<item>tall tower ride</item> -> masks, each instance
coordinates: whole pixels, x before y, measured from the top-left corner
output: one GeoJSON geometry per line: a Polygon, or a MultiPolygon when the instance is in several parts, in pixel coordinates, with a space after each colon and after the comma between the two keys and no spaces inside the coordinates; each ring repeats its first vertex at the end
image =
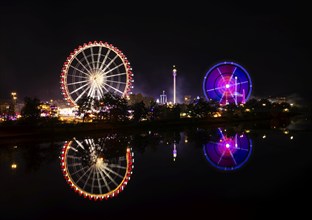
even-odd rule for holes
{"type": "Polygon", "coordinates": [[[173,104],[176,104],[176,76],[177,70],[174,64],[173,67],[173,104]]]}

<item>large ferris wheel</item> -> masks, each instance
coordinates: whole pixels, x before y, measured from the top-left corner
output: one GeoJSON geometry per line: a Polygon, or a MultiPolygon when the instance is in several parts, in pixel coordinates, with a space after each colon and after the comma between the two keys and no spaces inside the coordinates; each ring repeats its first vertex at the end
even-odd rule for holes
{"type": "Polygon", "coordinates": [[[77,105],[78,100],[86,96],[95,99],[100,100],[106,93],[110,92],[123,97],[127,96],[132,88],[133,76],[132,69],[128,60],[124,54],[116,47],[106,42],[98,41],[100,42],[94,41],[87,44],[86,43],[74,50],[67,58],[63,66],[61,74],[61,85],[62,93],[66,101],[71,105],[77,105]]]}

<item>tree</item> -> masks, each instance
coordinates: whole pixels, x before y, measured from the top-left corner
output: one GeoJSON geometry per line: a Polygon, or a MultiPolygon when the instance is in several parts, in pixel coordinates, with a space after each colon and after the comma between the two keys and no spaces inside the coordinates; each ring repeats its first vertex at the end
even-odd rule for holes
{"type": "Polygon", "coordinates": [[[143,101],[142,101],[138,103],[134,103],[131,107],[131,108],[134,112],[133,113],[133,120],[138,122],[139,121],[143,118],[146,117],[147,113],[147,110],[143,101]]]}
{"type": "Polygon", "coordinates": [[[94,109],[99,107],[98,101],[93,98],[89,96],[85,96],[78,100],[77,105],[79,106],[78,110],[78,114],[80,115],[83,114],[83,122],[84,122],[86,117],[88,116],[88,112],[91,112],[93,108],[94,109]]]}
{"type": "Polygon", "coordinates": [[[38,98],[34,98],[26,97],[24,99],[24,106],[21,111],[21,116],[26,119],[35,120],[40,118],[40,110],[39,108],[40,104],[40,100],[38,98]]]}
{"type": "Polygon", "coordinates": [[[126,99],[110,92],[105,94],[104,95],[100,102],[103,102],[106,109],[107,109],[108,115],[108,119],[112,121],[123,121],[127,120],[128,116],[128,104],[126,99]]]}

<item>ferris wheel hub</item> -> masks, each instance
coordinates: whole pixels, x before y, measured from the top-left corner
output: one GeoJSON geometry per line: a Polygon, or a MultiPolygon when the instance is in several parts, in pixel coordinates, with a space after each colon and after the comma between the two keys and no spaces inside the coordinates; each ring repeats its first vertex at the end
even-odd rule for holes
{"type": "Polygon", "coordinates": [[[103,73],[99,71],[94,71],[96,72],[91,73],[89,79],[91,86],[96,87],[94,88],[98,88],[102,86],[105,82],[105,78],[103,73]]]}

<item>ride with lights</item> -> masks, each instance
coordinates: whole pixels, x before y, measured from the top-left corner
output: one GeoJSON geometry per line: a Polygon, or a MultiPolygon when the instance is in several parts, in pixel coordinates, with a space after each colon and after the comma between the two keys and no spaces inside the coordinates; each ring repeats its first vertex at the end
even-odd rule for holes
{"type": "Polygon", "coordinates": [[[221,106],[233,103],[237,105],[241,104],[245,104],[250,96],[252,89],[252,84],[251,79],[247,71],[240,65],[236,63],[232,62],[222,62],[215,65],[209,69],[204,78],[203,85],[203,91],[207,101],[213,100],[219,102],[221,106]]]}
{"type": "Polygon", "coordinates": [[[94,99],[100,100],[106,93],[110,92],[118,95],[122,97],[127,97],[131,92],[133,80],[133,75],[130,63],[125,55],[116,47],[106,42],[98,41],[86,43],[71,52],[64,63],[61,73],[61,88],[64,98],[70,106],[76,106],[78,101],[84,97],[90,97],[94,99]]]}

